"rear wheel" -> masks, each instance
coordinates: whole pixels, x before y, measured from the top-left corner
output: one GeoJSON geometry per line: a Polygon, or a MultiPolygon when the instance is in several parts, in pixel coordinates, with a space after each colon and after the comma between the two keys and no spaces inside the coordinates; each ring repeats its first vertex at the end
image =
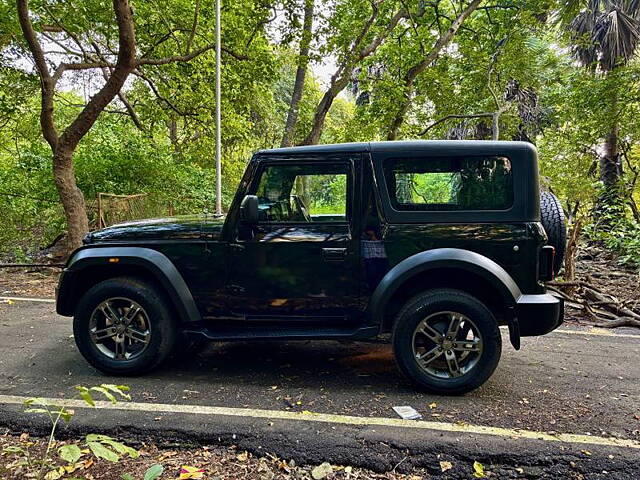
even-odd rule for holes
{"type": "Polygon", "coordinates": [[[147,372],[161,364],[174,349],[177,336],[177,326],[169,308],[155,287],[133,278],[120,277],[106,280],[92,287],[80,300],[74,318],[74,337],[79,350],[88,362],[102,372],[115,375],[135,375],[147,372]]]}
{"type": "Polygon", "coordinates": [[[484,304],[471,295],[461,291],[450,289],[439,289],[426,292],[411,299],[398,314],[393,333],[393,343],[396,360],[400,370],[418,387],[431,392],[443,394],[462,394],[478,388],[493,374],[501,355],[501,337],[496,320],[484,304]]]}

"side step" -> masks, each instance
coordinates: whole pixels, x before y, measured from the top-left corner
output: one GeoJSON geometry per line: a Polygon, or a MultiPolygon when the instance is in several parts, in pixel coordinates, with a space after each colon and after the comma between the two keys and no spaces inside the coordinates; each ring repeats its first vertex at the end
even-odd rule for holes
{"type": "Polygon", "coordinates": [[[374,326],[359,327],[355,328],[290,325],[282,326],[264,325],[259,326],[223,325],[218,326],[212,325],[210,326],[188,326],[182,331],[189,336],[204,337],[210,340],[217,341],[252,340],[297,340],[320,339],[340,339],[361,340],[376,338],[379,328],[374,326]]]}

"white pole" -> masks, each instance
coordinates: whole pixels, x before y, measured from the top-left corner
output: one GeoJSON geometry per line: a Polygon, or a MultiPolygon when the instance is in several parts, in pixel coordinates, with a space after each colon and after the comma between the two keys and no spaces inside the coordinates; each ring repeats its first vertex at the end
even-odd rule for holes
{"type": "Polygon", "coordinates": [[[216,16],[215,34],[216,36],[216,63],[215,86],[215,97],[216,135],[215,152],[216,174],[216,214],[222,214],[222,198],[221,175],[221,85],[221,73],[220,69],[221,59],[221,35],[220,4],[221,0],[215,0],[216,16]]]}

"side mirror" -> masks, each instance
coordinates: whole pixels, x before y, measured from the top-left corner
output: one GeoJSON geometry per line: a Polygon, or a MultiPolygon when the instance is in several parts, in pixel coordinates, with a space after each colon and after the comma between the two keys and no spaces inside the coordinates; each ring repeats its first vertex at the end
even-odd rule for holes
{"type": "Polygon", "coordinates": [[[246,195],[241,203],[240,212],[240,216],[241,220],[249,224],[254,224],[258,223],[259,218],[258,197],[254,195],[246,195]]]}

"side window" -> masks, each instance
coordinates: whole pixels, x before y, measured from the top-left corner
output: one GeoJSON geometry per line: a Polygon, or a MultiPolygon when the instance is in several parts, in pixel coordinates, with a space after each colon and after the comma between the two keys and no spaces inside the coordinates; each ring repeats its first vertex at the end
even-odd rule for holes
{"type": "Polygon", "coordinates": [[[507,157],[488,156],[486,157],[464,157],[389,159],[384,162],[385,178],[393,207],[397,210],[439,211],[476,210],[506,210],[513,205],[513,182],[511,164],[507,157]]]}
{"type": "Polygon", "coordinates": [[[259,208],[261,221],[268,222],[347,222],[348,210],[348,189],[349,169],[347,164],[305,164],[291,165],[277,164],[266,166],[262,171],[256,192],[259,200],[259,208]]]}

